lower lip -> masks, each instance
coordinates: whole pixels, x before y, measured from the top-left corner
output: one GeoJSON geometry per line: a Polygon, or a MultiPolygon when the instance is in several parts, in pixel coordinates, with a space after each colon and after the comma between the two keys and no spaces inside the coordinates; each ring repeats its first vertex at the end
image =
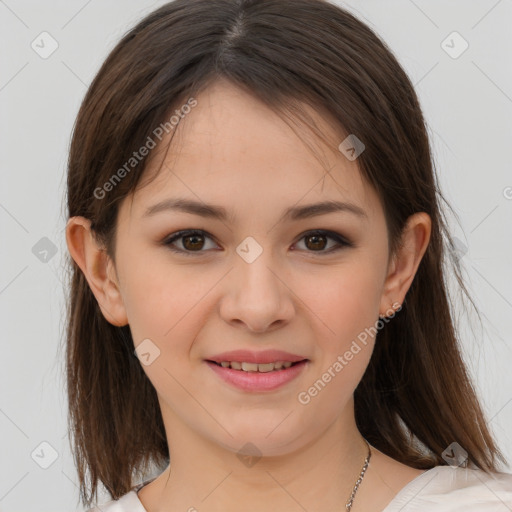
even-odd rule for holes
{"type": "Polygon", "coordinates": [[[305,368],[309,360],[304,360],[285,369],[278,370],[274,370],[270,372],[249,372],[241,370],[236,370],[229,368],[225,368],[212,362],[206,361],[209,367],[218,375],[227,382],[232,385],[241,390],[254,392],[261,391],[269,391],[274,390],[286,384],[298,376],[305,368]]]}

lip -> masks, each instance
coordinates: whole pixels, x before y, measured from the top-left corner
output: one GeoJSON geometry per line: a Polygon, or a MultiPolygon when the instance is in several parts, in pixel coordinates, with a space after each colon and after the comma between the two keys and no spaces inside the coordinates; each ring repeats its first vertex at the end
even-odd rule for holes
{"type": "Polygon", "coordinates": [[[307,359],[306,357],[300,355],[294,354],[279,350],[267,350],[258,352],[240,349],[222,353],[206,358],[206,361],[214,361],[218,363],[227,361],[231,362],[232,361],[263,364],[279,361],[288,361],[293,363],[307,359]]]}
{"type": "MultiPolygon", "coordinates": [[[[243,391],[250,392],[272,391],[283,386],[299,376],[306,368],[310,361],[308,360],[303,360],[287,368],[264,373],[256,372],[251,372],[223,367],[207,359],[206,363],[218,376],[231,385],[243,391]]],[[[245,359],[242,360],[245,362],[252,362],[245,359]]],[[[236,359],[227,359],[228,361],[237,360],[236,359]]],[[[226,359],[221,360],[226,361],[226,359]]]]}

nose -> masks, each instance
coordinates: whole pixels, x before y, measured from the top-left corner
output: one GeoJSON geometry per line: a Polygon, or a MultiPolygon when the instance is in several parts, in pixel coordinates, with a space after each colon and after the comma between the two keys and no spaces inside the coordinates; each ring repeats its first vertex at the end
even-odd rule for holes
{"type": "Polygon", "coordinates": [[[290,289],[282,268],[277,266],[270,256],[266,256],[267,250],[263,252],[255,261],[249,263],[241,258],[235,259],[235,267],[230,273],[224,284],[225,288],[220,307],[220,314],[225,321],[233,325],[242,325],[253,332],[263,332],[284,326],[291,320],[295,312],[293,293],[290,289]]]}

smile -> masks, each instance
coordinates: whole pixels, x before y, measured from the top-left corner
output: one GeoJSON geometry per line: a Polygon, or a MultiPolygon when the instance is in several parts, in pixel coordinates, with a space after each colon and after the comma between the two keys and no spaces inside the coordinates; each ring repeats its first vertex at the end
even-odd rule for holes
{"type": "Polygon", "coordinates": [[[210,361],[218,365],[222,366],[224,368],[230,368],[234,370],[239,370],[249,372],[259,372],[264,373],[288,368],[295,364],[299,362],[292,363],[291,361],[279,361],[267,363],[252,363],[248,362],[226,361],[218,363],[214,361],[210,361]]]}
{"type": "Polygon", "coordinates": [[[227,361],[219,363],[211,360],[205,360],[206,363],[220,379],[229,385],[245,392],[259,392],[272,391],[285,386],[296,378],[307,368],[310,362],[307,358],[302,360],[294,362],[288,361],[279,361],[268,363],[254,363],[231,361],[227,361]]]}

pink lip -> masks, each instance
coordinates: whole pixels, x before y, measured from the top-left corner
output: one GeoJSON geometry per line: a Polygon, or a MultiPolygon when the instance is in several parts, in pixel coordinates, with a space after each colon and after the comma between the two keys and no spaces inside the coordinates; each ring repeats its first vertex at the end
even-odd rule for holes
{"type": "Polygon", "coordinates": [[[237,350],[226,352],[206,358],[207,361],[214,361],[218,363],[229,361],[228,362],[234,361],[263,364],[279,361],[285,361],[296,362],[308,359],[303,356],[289,353],[279,350],[268,350],[257,352],[239,349],[237,350]]]}
{"type": "MultiPolygon", "coordinates": [[[[230,368],[225,368],[211,361],[206,361],[209,367],[219,376],[225,381],[239,389],[246,391],[258,392],[259,391],[272,391],[286,384],[298,376],[306,367],[309,362],[308,360],[304,360],[287,368],[264,373],[239,370],[235,370],[230,368]]],[[[243,362],[253,362],[243,358],[243,362]]],[[[227,358],[229,362],[238,358],[231,359],[227,358]]],[[[274,361],[280,359],[273,359],[274,361]]]]}

